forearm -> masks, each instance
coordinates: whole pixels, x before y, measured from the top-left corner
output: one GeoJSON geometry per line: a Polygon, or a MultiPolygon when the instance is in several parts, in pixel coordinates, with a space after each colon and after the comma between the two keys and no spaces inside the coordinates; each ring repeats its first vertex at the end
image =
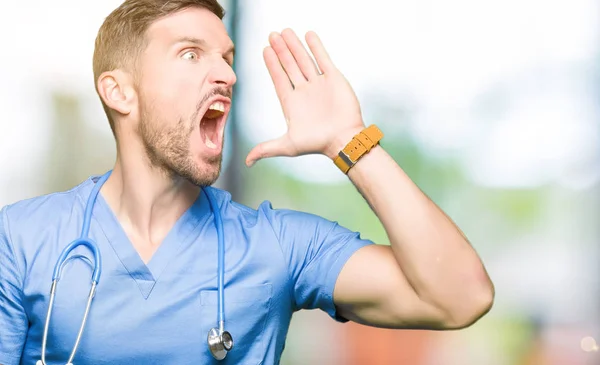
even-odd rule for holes
{"type": "Polygon", "coordinates": [[[446,214],[433,203],[411,180],[385,150],[380,146],[376,146],[368,153],[348,172],[348,176],[372,208],[382,223],[387,233],[395,257],[404,275],[418,296],[424,301],[438,308],[453,321],[463,322],[483,308],[487,308],[493,297],[493,286],[477,254],[466,238],[446,214]]]}

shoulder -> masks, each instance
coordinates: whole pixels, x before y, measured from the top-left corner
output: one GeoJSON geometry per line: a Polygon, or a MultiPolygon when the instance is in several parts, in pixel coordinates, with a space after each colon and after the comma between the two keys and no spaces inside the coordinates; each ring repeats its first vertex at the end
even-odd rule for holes
{"type": "Polygon", "coordinates": [[[75,212],[77,207],[83,207],[85,203],[83,199],[83,190],[92,186],[92,176],[81,183],[68,190],[51,193],[21,200],[3,207],[0,211],[0,228],[6,231],[7,236],[10,233],[15,234],[22,232],[31,232],[37,229],[47,229],[47,227],[57,223],[62,219],[68,218],[71,214],[60,214],[66,212],[75,212]]]}
{"type": "Polygon", "coordinates": [[[206,187],[205,190],[212,196],[220,210],[221,214],[241,219],[250,223],[256,223],[258,216],[258,210],[257,210],[233,200],[231,195],[228,191],[214,187],[206,187]]]}
{"type": "Polygon", "coordinates": [[[336,223],[314,214],[296,210],[284,208],[274,208],[272,203],[268,200],[263,200],[256,209],[232,200],[231,194],[224,190],[210,186],[208,190],[216,200],[221,212],[229,217],[234,217],[251,225],[259,223],[266,223],[270,225],[276,233],[282,228],[287,227],[309,228],[313,230],[322,226],[331,226],[336,223]]]}

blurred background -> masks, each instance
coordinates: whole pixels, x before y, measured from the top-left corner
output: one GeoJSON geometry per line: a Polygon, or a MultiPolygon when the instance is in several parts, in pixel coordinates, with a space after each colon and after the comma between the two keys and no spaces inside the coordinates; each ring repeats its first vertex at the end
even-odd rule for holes
{"type": "MultiPolygon", "coordinates": [[[[324,156],[269,159],[248,170],[242,162],[252,146],[285,133],[284,119],[261,55],[270,31],[291,27],[300,35],[311,29],[318,32],[333,59],[358,93],[366,123],[377,123],[387,135],[381,142],[422,190],[456,221],[481,255],[496,286],[496,302],[491,312],[471,328],[455,332],[399,331],[376,329],[350,323],[339,325],[317,310],[295,314],[281,364],[540,365],[600,365],[600,271],[599,226],[600,152],[600,4],[594,0],[454,0],[373,0],[366,2],[299,0],[222,0],[228,14],[225,20],[237,47],[235,107],[228,124],[223,174],[216,185],[231,191],[235,200],[255,208],[262,200],[270,200],[275,208],[291,208],[315,213],[336,221],[379,243],[389,244],[382,227],[347,178],[324,156]]],[[[3,4],[0,17],[3,81],[0,90],[0,206],[37,195],[68,189],[91,175],[103,173],[114,165],[115,143],[95,92],[91,64],[95,35],[102,21],[122,1],[30,0],[3,4]]]]}

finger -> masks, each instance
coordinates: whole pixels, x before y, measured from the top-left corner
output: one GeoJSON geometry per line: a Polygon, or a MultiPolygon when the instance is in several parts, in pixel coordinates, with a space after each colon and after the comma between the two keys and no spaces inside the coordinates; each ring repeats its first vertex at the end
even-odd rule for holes
{"type": "Polygon", "coordinates": [[[283,102],[289,92],[293,91],[293,87],[274,50],[268,45],[263,51],[263,56],[268,70],[275,88],[276,93],[280,101],[283,102]]]}
{"type": "Polygon", "coordinates": [[[293,30],[287,28],[282,31],[281,35],[288,47],[296,61],[301,71],[305,77],[309,80],[314,77],[319,75],[319,72],[313,60],[304,46],[293,30]]]}
{"type": "Polygon", "coordinates": [[[246,164],[249,168],[257,161],[261,159],[278,156],[294,156],[294,151],[289,142],[287,134],[276,139],[264,142],[259,144],[252,149],[248,154],[246,158],[246,164]]]}
{"type": "Polygon", "coordinates": [[[277,55],[281,64],[286,72],[289,78],[294,86],[298,86],[306,82],[306,79],[302,73],[299,67],[297,62],[290,51],[286,43],[280,34],[273,32],[269,37],[269,41],[271,46],[277,55]]]}
{"type": "Polygon", "coordinates": [[[335,67],[331,59],[322,42],[316,33],[312,31],[308,31],[306,35],[306,42],[314,56],[316,61],[319,68],[324,74],[333,71],[335,67]]]}

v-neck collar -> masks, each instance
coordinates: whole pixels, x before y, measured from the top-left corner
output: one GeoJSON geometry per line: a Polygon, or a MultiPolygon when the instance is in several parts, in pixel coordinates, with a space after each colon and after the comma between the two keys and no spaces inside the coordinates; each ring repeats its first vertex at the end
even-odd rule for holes
{"type": "Polygon", "coordinates": [[[154,253],[149,262],[145,264],[126,234],[114,213],[101,194],[98,194],[95,208],[93,212],[100,227],[114,252],[130,275],[136,282],[144,298],[148,299],[157,281],[169,263],[181,250],[182,244],[187,243],[195,238],[194,233],[200,230],[209,217],[211,210],[205,194],[201,191],[197,199],[176,222],[160,245],[154,253]]]}

